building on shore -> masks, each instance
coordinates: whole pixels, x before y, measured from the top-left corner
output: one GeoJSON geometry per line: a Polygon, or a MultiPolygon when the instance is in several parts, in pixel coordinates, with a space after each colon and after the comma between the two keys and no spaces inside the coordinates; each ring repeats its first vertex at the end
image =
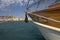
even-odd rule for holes
{"type": "Polygon", "coordinates": [[[0,16],[0,21],[19,21],[21,19],[15,16],[0,16]]]}

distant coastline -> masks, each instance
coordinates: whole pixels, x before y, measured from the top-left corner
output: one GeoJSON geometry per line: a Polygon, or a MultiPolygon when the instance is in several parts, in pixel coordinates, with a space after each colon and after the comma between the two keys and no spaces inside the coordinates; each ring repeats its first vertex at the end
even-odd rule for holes
{"type": "Polygon", "coordinates": [[[15,16],[12,16],[8,15],[6,16],[0,16],[0,21],[17,21],[21,19],[15,16]]]}

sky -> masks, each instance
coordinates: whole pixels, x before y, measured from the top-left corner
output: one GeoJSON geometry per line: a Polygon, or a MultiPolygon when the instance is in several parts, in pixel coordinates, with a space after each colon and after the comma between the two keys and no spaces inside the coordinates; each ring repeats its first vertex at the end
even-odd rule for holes
{"type": "MultiPolygon", "coordinates": [[[[11,15],[19,17],[24,17],[25,15],[24,16],[25,12],[26,6],[28,2],[28,0],[0,0],[0,16],[5,15],[11,15]]],[[[46,8],[45,5],[45,1],[43,0],[43,1],[39,6],[38,10],[41,10],[46,8]]],[[[55,0],[49,0],[48,4],[50,4],[54,3],[55,0]]],[[[28,4],[32,4],[34,2],[38,0],[30,0],[30,3],[28,4]]],[[[31,11],[35,9],[34,5],[31,9],[30,7],[31,11]]]]}

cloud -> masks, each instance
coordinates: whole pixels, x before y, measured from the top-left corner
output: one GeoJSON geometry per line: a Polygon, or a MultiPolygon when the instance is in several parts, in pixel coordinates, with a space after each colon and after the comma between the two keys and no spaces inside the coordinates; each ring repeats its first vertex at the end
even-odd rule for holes
{"type": "MultiPolygon", "coordinates": [[[[0,0],[0,9],[10,5],[13,4],[20,4],[21,7],[23,4],[23,0],[0,0]]],[[[24,0],[24,2],[27,2],[29,0],[24,0]]]]}
{"type": "Polygon", "coordinates": [[[1,0],[0,3],[0,8],[4,8],[5,6],[9,6],[9,5],[14,3],[14,1],[12,0],[1,0]]]}
{"type": "MultiPolygon", "coordinates": [[[[5,7],[10,5],[13,4],[20,4],[21,7],[25,2],[26,3],[29,1],[27,0],[0,0],[0,10],[1,8],[5,8],[5,7]],[[24,3],[23,3],[23,2],[24,2],[24,3]]],[[[33,1],[30,1],[31,4],[33,1]]]]}

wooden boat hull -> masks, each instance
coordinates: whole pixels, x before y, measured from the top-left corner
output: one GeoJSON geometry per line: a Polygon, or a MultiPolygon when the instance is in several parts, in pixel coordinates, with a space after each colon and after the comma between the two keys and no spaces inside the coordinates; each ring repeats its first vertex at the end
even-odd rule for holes
{"type": "Polygon", "coordinates": [[[46,21],[41,20],[42,22],[40,22],[39,23],[39,19],[38,21],[39,17],[33,14],[28,14],[32,19],[35,24],[39,25],[38,28],[42,34],[45,38],[47,40],[60,40],[60,28],[58,28],[48,25],[46,25],[42,23],[43,21],[44,23],[48,22],[46,20],[48,19],[43,19],[46,21]]]}
{"type": "Polygon", "coordinates": [[[60,40],[60,30],[58,30],[55,28],[48,28],[51,27],[43,24],[41,24],[37,22],[33,22],[38,25],[39,25],[38,28],[46,40],[60,40]],[[55,30],[54,31],[54,29],[55,29],[55,30]]]}

